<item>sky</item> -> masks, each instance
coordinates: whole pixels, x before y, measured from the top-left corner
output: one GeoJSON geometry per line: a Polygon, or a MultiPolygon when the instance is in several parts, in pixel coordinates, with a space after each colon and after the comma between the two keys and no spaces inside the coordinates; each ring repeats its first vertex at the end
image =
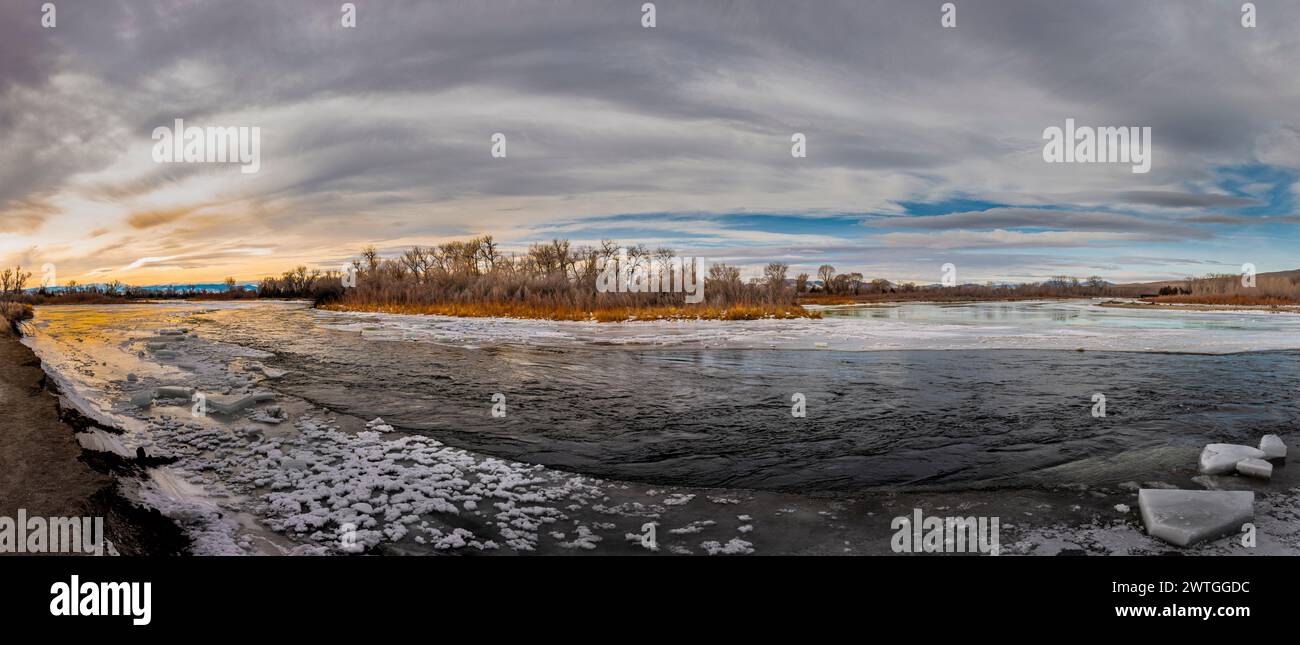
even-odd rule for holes
{"type": "Polygon", "coordinates": [[[43,27],[42,0],[0,2],[0,265],[54,266],[59,282],[179,283],[255,279],[301,265],[336,269],[368,244],[391,256],[408,246],[492,234],[507,252],[558,236],[582,245],[610,239],[741,266],[751,275],[773,260],[813,274],[820,264],[898,281],[938,282],[944,263],[955,264],[960,282],[1022,282],[1063,274],[1128,282],[1240,271],[1245,262],[1264,272],[1300,268],[1300,3],[1259,0],[1253,29],[1242,27],[1241,3],[1229,1],[1032,1],[954,0],[956,28],[943,27],[941,1],[658,1],[654,28],[643,27],[643,0],[418,2],[358,0],[355,29],[342,26],[342,3],[299,0],[55,0],[54,27],[43,27]],[[1134,174],[1130,164],[1046,163],[1044,131],[1068,120],[1080,125],[1151,128],[1151,170],[1134,174]],[[259,127],[260,167],[252,174],[231,163],[158,163],[152,133],[179,118],[196,127],[259,127]],[[506,135],[506,157],[491,155],[495,133],[506,135]],[[806,138],[806,157],[791,155],[794,132],[806,138]]]}

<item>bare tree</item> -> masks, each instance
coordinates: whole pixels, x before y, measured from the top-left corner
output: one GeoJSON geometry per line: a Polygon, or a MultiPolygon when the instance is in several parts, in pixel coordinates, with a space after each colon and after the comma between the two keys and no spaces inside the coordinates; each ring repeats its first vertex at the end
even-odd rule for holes
{"type": "Polygon", "coordinates": [[[828,264],[822,264],[817,271],[818,276],[822,282],[825,290],[830,294],[832,286],[831,284],[835,273],[835,267],[828,264]]]}

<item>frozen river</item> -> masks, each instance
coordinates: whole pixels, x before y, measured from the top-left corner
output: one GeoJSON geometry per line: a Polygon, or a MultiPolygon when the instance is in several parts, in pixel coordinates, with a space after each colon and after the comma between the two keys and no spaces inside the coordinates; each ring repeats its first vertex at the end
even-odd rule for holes
{"type": "Polygon", "coordinates": [[[1300,348],[1300,314],[1247,311],[1202,312],[1167,309],[1157,311],[1098,306],[1099,300],[1068,300],[942,304],[921,303],[816,308],[825,316],[819,321],[797,320],[644,322],[627,325],[483,318],[471,319],[436,316],[410,316],[320,312],[318,321],[327,328],[354,330],[367,338],[435,342],[464,345],[507,343],[554,346],[628,345],[645,347],[823,349],[850,351],[929,349],[1074,349],[1151,352],[1230,353],[1300,348]]]}
{"type": "MultiPolygon", "coordinates": [[[[1103,308],[1090,301],[831,308],[821,320],[605,324],[319,312],[295,303],[212,303],[40,308],[32,344],[73,401],[125,433],[104,439],[129,454],[139,447],[175,462],[157,470],[140,495],[194,518],[194,529],[211,551],[337,550],[341,531],[367,548],[452,551],[638,550],[645,522],[659,522],[659,539],[670,552],[887,552],[890,504],[960,505],[1042,504],[1022,525],[1023,552],[1068,548],[1059,526],[1110,519],[1118,524],[1078,548],[1107,552],[1154,549],[1116,504],[1133,505],[1133,482],[1189,486],[1200,447],[1210,441],[1253,443],[1265,432],[1289,436],[1300,421],[1300,315],[1177,312],[1103,308]],[[160,386],[187,388],[221,403],[261,391],[269,400],[232,414],[192,415],[192,401],[159,399],[145,408],[131,401],[141,391],[160,386]],[[1093,416],[1097,394],[1106,397],[1106,416],[1093,416]],[[798,400],[807,414],[791,414],[798,400]]],[[[1294,506],[1296,480],[1282,467],[1269,485],[1228,482],[1278,496],[1279,509],[1294,506]]]]}

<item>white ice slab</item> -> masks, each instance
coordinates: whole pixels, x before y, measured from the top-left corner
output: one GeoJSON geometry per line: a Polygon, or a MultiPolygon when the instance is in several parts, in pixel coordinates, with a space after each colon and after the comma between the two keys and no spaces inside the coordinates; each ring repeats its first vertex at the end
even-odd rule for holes
{"type": "Polygon", "coordinates": [[[1245,491],[1216,491],[1149,489],[1140,489],[1139,494],[1139,506],[1148,534],[1179,546],[1189,546],[1205,540],[1213,539],[1238,532],[1243,524],[1253,521],[1254,492],[1245,491]]]}
{"type": "Polygon", "coordinates": [[[1203,450],[1200,456],[1199,463],[1200,472],[1204,474],[1227,474],[1235,472],[1237,463],[1245,459],[1263,459],[1265,455],[1261,450],[1248,446],[1234,444],[1216,443],[1207,445],[1203,450]]]}
{"type": "Polygon", "coordinates": [[[270,393],[260,392],[239,397],[229,396],[211,396],[206,399],[206,406],[215,412],[224,415],[230,415],[256,405],[257,403],[274,400],[275,396],[270,393]]]}
{"type": "Polygon", "coordinates": [[[154,395],[153,389],[139,390],[131,395],[130,402],[137,407],[143,408],[147,408],[151,406],[154,395]]]}
{"type": "Polygon", "coordinates": [[[182,386],[161,386],[155,389],[155,397],[165,399],[176,398],[191,399],[194,391],[190,388],[182,386]]]}
{"type": "Polygon", "coordinates": [[[75,436],[82,448],[91,451],[113,453],[128,459],[134,456],[116,437],[97,428],[93,428],[89,431],[76,433],[75,436]]]}
{"type": "Polygon", "coordinates": [[[1266,459],[1276,459],[1285,458],[1287,453],[1287,447],[1278,435],[1274,434],[1263,435],[1260,445],[1260,450],[1264,452],[1266,459]]]}
{"type": "Polygon", "coordinates": [[[1243,475],[1265,479],[1271,479],[1273,467],[1269,462],[1261,459],[1246,459],[1237,463],[1236,468],[1237,472],[1243,475]]]}

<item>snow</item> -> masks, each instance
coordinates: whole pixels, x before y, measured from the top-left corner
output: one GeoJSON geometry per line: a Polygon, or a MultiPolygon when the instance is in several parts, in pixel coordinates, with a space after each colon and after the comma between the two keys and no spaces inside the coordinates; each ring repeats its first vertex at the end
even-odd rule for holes
{"type": "Polygon", "coordinates": [[[594,550],[602,538],[594,534],[588,526],[578,526],[576,530],[578,536],[570,542],[563,542],[559,544],[562,548],[575,549],[594,550]]]}
{"type": "Polygon", "coordinates": [[[241,539],[236,522],[221,510],[218,504],[207,496],[203,489],[186,481],[184,474],[169,467],[148,469],[149,479],[142,482],[127,482],[122,493],[156,510],[179,525],[193,542],[192,551],[197,554],[210,555],[240,555],[247,552],[248,543],[246,538],[241,539]]]}
{"type": "Polygon", "coordinates": [[[88,431],[77,433],[76,438],[83,449],[91,451],[112,453],[131,460],[134,456],[116,437],[98,428],[93,428],[88,431]]]}
{"type": "Polygon", "coordinates": [[[366,423],[366,427],[376,432],[387,433],[395,431],[394,427],[385,423],[381,417],[377,417],[366,423]]]}
{"type": "Polygon", "coordinates": [[[737,538],[733,538],[724,545],[717,541],[709,541],[703,542],[700,546],[710,555],[737,555],[750,554],[754,552],[753,543],[737,538]]]}
{"type": "Polygon", "coordinates": [[[1247,491],[1209,491],[1154,489],[1141,489],[1139,493],[1139,505],[1144,523],[1149,534],[1179,546],[1187,546],[1237,532],[1242,526],[1253,519],[1254,493],[1247,491]]]}
{"type": "Polygon", "coordinates": [[[717,524],[712,520],[702,520],[692,522],[685,526],[669,530],[669,534],[680,535],[696,534],[702,532],[705,528],[717,524]]]}

